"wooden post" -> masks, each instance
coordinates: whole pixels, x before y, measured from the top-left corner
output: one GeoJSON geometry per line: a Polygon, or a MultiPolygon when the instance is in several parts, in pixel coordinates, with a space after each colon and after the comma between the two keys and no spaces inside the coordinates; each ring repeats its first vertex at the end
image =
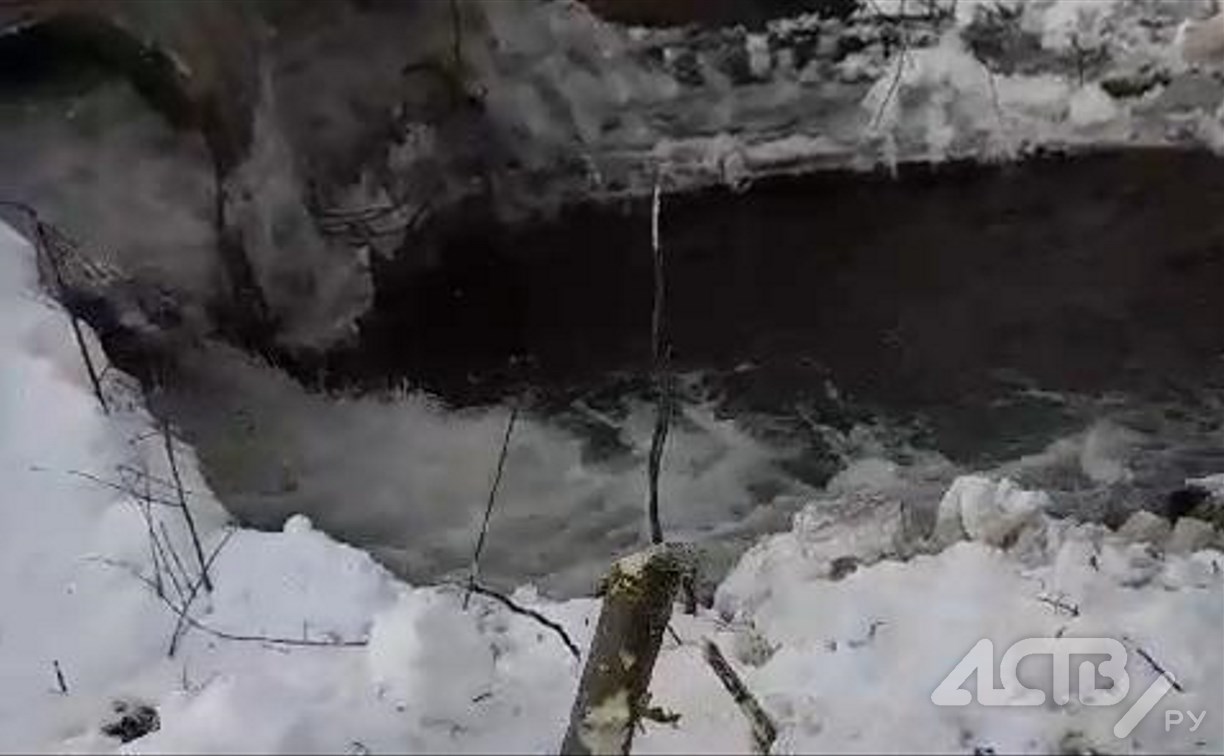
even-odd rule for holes
{"type": "Polygon", "coordinates": [[[677,590],[694,569],[694,560],[690,547],[677,544],[660,544],[624,558],[614,564],[605,582],[604,601],[571,715],[570,724],[561,748],[562,754],[629,754],[635,726],[648,704],[648,691],[653,669],[671,613],[677,590]]]}

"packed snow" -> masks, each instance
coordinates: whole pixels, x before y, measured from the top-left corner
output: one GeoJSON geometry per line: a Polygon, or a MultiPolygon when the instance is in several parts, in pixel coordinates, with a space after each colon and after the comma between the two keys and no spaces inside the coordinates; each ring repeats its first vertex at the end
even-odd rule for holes
{"type": "MultiPolygon", "coordinates": [[[[0,750],[74,752],[555,752],[563,734],[582,667],[552,630],[477,594],[465,610],[461,585],[411,586],[395,579],[364,553],[330,538],[299,515],[275,533],[234,527],[202,478],[191,447],[176,441],[175,456],[215,589],[190,601],[181,637],[169,655],[185,596],[196,593],[200,570],[156,425],[129,380],[107,373],[108,415],[95,400],[65,314],[38,288],[34,252],[13,230],[0,226],[0,466],[6,486],[0,513],[0,750]],[[156,728],[123,744],[115,723],[136,709],[156,711],[156,728]],[[145,491],[152,505],[114,487],[145,491]]],[[[715,639],[779,728],[774,752],[838,751],[1217,752],[1224,748],[1224,581],[1218,531],[1189,517],[1164,530],[1140,518],[1117,532],[1047,515],[1048,497],[1003,478],[980,475],[957,478],[940,503],[933,541],[900,492],[900,471],[889,461],[869,458],[847,469],[795,517],[794,527],[751,548],[717,591],[713,608],[689,617],[677,611],[655,671],[651,703],[680,716],[674,725],[648,724],[633,745],[638,753],[750,750],[749,724],[703,660],[700,642],[715,639]],[[930,693],[979,639],[990,638],[1000,650],[1021,637],[1116,637],[1127,646],[1131,693],[1119,707],[936,707],[930,693]],[[1113,736],[1114,723],[1159,674],[1156,663],[1180,685],[1123,742],[1113,736]],[[1200,726],[1165,727],[1165,708],[1207,713],[1200,726]]],[[[512,598],[558,623],[585,651],[599,608],[593,598],[550,603],[523,585],[512,598]]],[[[91,353],[104,358],[87,331],[91,353]]]]}

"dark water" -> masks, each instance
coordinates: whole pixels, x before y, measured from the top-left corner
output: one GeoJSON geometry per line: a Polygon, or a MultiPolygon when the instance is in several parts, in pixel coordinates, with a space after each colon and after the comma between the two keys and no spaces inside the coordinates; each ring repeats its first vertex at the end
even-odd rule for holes
{"type": "MultiPolygon", "coordinates": [[[[781,399],[808,386],[821,371],[849,394],[901,408],[988,398],[1023,380],[1047,389],[1097,393],[1115,390],[1167,397],[1221,380],[1224,349],[1224,160],[1200,151],[1134,150],[1034,159],[1019,165],[904,166],[899,175],[832,172],[758,183],[742,194],[719,189],[664,198],[661,231],[667,269],[667,326],[679,369],[729,371],[746,363],[762,368],[758,391],[781,399]]],[[[649,207],[643,202],[573,207],[552,219],[509,227],[483,223],[473,213],[438,223],[407,244],[408,253],[376,270],[376,302],[353,349],[333,353],[321,366],[334,384],[374,385],[406,378],[458,403],[496,397],[517,379],[538,386],[580,386],[618,370],[642,372],[648,363],[652,285],[649,207]]]]}

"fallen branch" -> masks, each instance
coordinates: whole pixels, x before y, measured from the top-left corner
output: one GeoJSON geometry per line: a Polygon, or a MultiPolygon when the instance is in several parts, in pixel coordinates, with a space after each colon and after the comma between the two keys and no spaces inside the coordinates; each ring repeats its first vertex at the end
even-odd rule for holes
{"type": "Polygon", "coordinates": [[[1180,693],[1185,693],[1184,688],[1168,670],[1162,665],[1147,651],[1129,638],[1124,638],[1132,644],[1140,657],[1156,672],[1170,683],[1173,689],[1180,693]]]}
{"type": "Polygon", "coordinates": [[[467,588],[469,592],[488,597],[500,603],[512,612],[532,619],[554,632],[566,646],[575,659],[581,659],[581,651],[561,625],[536,611],[522,606],[506,596],[490,588],[469,582],[467,588]]]}
{"type": "Polygon", "coordinates": [[[757,752],[763,754],[768,754],[777,736],[777,729],[772,720],[745,685],[714,642],[708,638],[704,642],[704,655],[707,662],[749,722],[757,752]]]}

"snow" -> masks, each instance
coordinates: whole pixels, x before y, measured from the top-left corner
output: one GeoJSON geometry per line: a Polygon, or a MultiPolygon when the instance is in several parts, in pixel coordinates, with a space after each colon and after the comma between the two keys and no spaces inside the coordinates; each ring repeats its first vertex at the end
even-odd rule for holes
{"type": "MultiPolygon", "coordinates": [[[[1054,564],[1034,570],[1022,570],[1008,553],[979,542],[961,542],[934,556],[921,556],[905,563],[885,561],[835,582],[811,579],[799,590],[775,591],[747,603],[730,579],[719,599],[725,607],[751,604],[751,612],[734,616],[751,621],[779,650],[745,680],[781,721],[783,752],[841,751],[886,752],[902,747],[911,752],[963,752],[986,746],[998,752],[1054,752],[1072,736],[1085,738],[1100,753],[1119,747],[1110,730],[1125,707],[1076,709],[940,708],[919,705],[978,639],[988,637],[1001,649],[1022,638],[1057,635],[1127,637],[1172,669],[1187,691],[1176,706],[1217,713],[1221,707],[1220,588],[1218,551],[1169,560],[1135,578],[1148,556],[1145,547],[1104,538],[1098,547],[1092,526],[1059,527],[1051,522],[1044,533],[1054,564]],[[1077,609],[1077,617],[1044,602],[1054,598],[1077,609]],[[1098,570],[1089,558],[1099,547],[1098,570]]],[[[1206,751],[1220,746],[1220,730],[1166,734],[1153,714],[1122,748],[1189,750],[1194,739],[1203,739],[1206,751]]],[[[1127,667],[1133,683],[1129,703],[1151,683],[1154,674],[1132,650],[1127,667]]],[[[764,549],[775,549],[786,537],[782,536],[764,549]]]]}
{"type": "Polygon", "coordinates": [[[1119,114],[1119,108],[1112,98],[1097,84],[1090,84],[1078,89],[1071,97],[1069,104],[1069,118],[1072,124],[1080,128],[1086,128],[1107,123],[1114,119],[1119,114]]]}
{"type": "MultiPolygon", "coordinates": [[[[364,553],[327,538],[302,517],[290,519],[281,533],[234,529],[200,477],[190,448],[178,443],[179,464],[207,554],[224,542],[210,571],[217,590],[196,600],[191,612],[196,621],[219,633],[321,643],[370,642],[368,646],[301,646],[227,639],[189,628],[173,660],[166,655],[176,617],[141,580],[153,580],[146,524],[138,506],[124,494],[72,475],[73,470],[119,481],[118,465],[146,466],[152,476],[168,479],[159,436],[149,437],[150,418],[122,385],[107,385],[117,411],[103,416],[91,392],[64,315],[36,291],[32,251],[9,228],[0,226],[0,342],[6,368],[0,375],[0,472],[6,484],[0,512],[0,600],[7,609],[0,623],[0,750],[110,751],[121,745],[99,734],[114,701],[140,701],[158,708],[162,728],[124,747],[131,752],[353,751],[356,741],[373,751],[507,748],[550,751],[561,731],[576,682],[577,666],[559,641],[532,622],[474,596],[470,613],[461,611],[454,588],[412,588],[396,581],[364,553]],[[69,693],[58,693],[54,664],[61,667],[69,693]],[[477,689],[489,697],[474,706],[468,694],[477,689]]],[[[198,573],[181,519],[172,508],[155,506],[151,516],[164,525],[191,579],[198,573]]],[[[578,600],[558,611],[581,642],[593,604],[578,600]]]]}
{"type": "MultiPolygon", "coordinates": [[[[300,516],[276,533],[234,528],[200,476],[191,447],[175,444],[182,473],[217,588],[191,605],[192,622],[170,659],[176,616],[145,582],[156,580],[145,514],[127,494],[73,476],[74,470],[120,481],[124,469],[147,469],[156,496],[172,496],[164,455],[137,392],[111,374],[106,387],[116,409],[105,416],[93,397],[63,313],[37,291],[31,249],[9,230],[0,226],[0,474],[6,482],[0,520],[0,749],[66,752],[554,752],[564,732],[581,668],[550,629],[477,595],[465,611],[462,587],[408,585],[393,578],[364,553],[334,540],[300,516]],[[99,733],[118,703],[155,706],[161,728],[124,745],[99,733]],[[57,691],[55,665],[62,670],[68,693],[57,691]]],[[[748,552],[718,590],[714,610],[676,616],[656,666],[651,703],[681,715],[676,725],[649,724],[634,742],[638,753],[750,750],[750,727],[700,655],[703,638],[716,641],[780,729],[774,751],[1048,751],[1073,747],[1101,752],[1217,751],[1224,747],[1224,652],[1220,637],[1224,598],[1218,532],[1184,517],[1170,536],[1149,526],[1119,531],[1047,517],[1044,493],[982,475],[959,477],[945,494],[938,513],[972,537],[948,545],[924,542],[894,463],[866,458],[842,473],[826,496],[803,508],[790,531],[766,538],[748,552]],[[1117,638],[1127,646],[1132,702],[1156,677],[1139,648],[1176,676],[1183,690],[1170,705],[1209,713],[1200,729],[1164,728],[1161,706],[1122,743],[1111,734],[1121,707],[939,708],[930,702],[932,690],[981,638],[1001,648],[1022,637],[1062,635],[1117,638]],[[850,558],[855,568],[834,575],[833,564],[850,558]]],[[[594,599],[545,602],[527,585],[512,598],[560,623],[582,649],[590,642],[598,606],[594,599]]],[[[199,572],[178,510],[154,505],[148,516],[166,531],[189,581],[199,572]]]]}

